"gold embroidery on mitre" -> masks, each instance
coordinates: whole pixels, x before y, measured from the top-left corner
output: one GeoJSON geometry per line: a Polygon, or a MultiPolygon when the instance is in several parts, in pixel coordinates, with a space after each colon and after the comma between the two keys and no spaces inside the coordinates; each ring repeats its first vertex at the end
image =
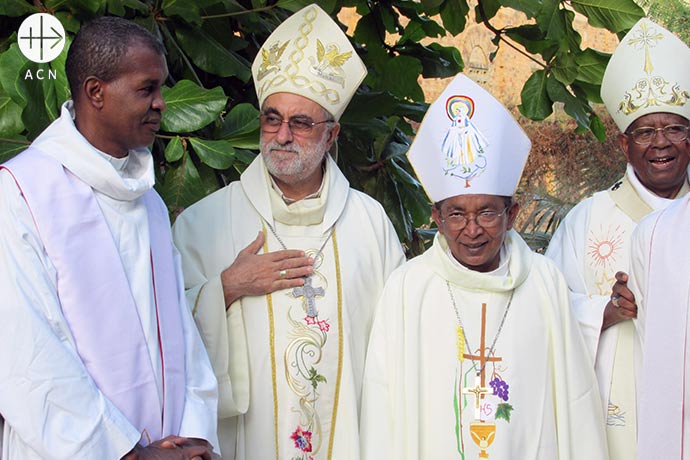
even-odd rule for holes
{"type": "Polygon", "coordinates": [[[280,59],[289,43],[289,40],[280,45],[277,41],[269,48],[265,47],[261,49],[262,62],[257,73],[257,80],[261,80],[268,74],[272,72],[277,72],[281,70],[280,59]]]}
{"type": "Polygon", "coordinates": [[[648,27],[648,23],[642,23],[635,35],[626,42],[633,47],[644,47],[645,54],[644,71],[647,75],[638,80],[632,89],[624,93],[624,98],[619,105],[618,110],[626,115],[633,113],[642,108],[664,105],[673,106],[683,106],[690,97],[690,91],[680,88],[678,83],[672,84],[661,76],[651,74],[654,70],[651,57],[650,48],[654,48],[664,37],[662,33],[658,32],[652,27],[648,27]]]}
{"type": "Polygon", "coordinates": [[[352,55],[351,50],[342,54],[336,44],[329,44],[326,46],[318,39],[316,40],[317,50],[316,63],[313,57],[310,57],[311,62],[310,71],[314,74],[325,79],[339,84],[344,87],[345,78],[345,73],[342,67],[345,63],[352,55]]]}
{"type": "Polygon", "coordinates": [[[305,57],[305,50],[309,43],[311,34],[314,30],[314,23],[317,19],[318,15],[316,8],[308,8],[303,15],[304,22],[297,29],[298,36],[294,40],[290,52],[287,56],[287,62],[280,68],[275,70],[279,71],[276,75],[262,83],[258,88],[259,99],[272,88],[285,85],[288,81],[297,88],[308,88],[313,95],[318,98],[318,102],[322,105],[336,105],[340,103],[340,94],[336,91],[328,87],[321,82],[312,80],[305,75],[299,70],[305,57]]]}

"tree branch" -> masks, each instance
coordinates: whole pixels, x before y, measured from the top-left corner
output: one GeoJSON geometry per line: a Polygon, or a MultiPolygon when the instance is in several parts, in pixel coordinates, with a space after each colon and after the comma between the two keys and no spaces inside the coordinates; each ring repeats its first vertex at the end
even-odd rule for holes
{"type": "Polygon", "coordinates": [[[516,51],[539,65],[544,68],[548,68],[546,64],[538,60],[531,55],[517,47],[510,41],[506,39],[503,35],[503,31],[495,28],[489,21],[487,17],[483,7],[482,0],[478,0],[478,4],[477,7],[481,17],[483,23],[490,31],[494,33],[497,38],[516,51]]]}

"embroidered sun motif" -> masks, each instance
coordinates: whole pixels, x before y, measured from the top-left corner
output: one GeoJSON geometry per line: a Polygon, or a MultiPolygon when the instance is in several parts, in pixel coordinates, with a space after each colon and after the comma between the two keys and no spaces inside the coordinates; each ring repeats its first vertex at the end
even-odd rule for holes
{"type": "Polygon", "coordinates": [[[588,239],[587,254],[590,265],[598,272],[602,271],[606,272],[610,271],[611,267],[617,260],[618,254],[623,246],[623,237],[624,231],[618,226],[611,227],[606,231],[599,234],[591,233],[588,239]]]}

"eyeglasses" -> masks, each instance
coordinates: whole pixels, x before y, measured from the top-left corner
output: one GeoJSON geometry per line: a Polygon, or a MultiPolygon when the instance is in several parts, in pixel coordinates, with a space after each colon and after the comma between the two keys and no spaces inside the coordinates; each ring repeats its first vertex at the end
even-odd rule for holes
{"type": "Polygon", "coordinates": [[[687,139],[688,137],[689,126],[681,124],[672,124],[660,128],[648,127],[640,127],[633,130],[628,134],[636,144],[646,146],[652,142],[658,131],[661,131],[667,140],[673,143],[678,143],[687,139]]]}
{"type": "Polygon", "coordinates": [[[292,117],[287,120],[273,114],[263,114],[259,116],[261,129],[267,133],[275,133],[279,131],[283,123],[287,123],[290,130],[293,134],[304,135],[309,134],[312,130],[314,126],[325,123],[333,122],[335,121],[331,119],[315,122],[310,117],[304,116],[300,116],[292,117]]]}
{"type": "Polygon", "coordinates": [[[451,212],[445,217],[447,218],[440,220],[452,230],[461,230],[465,228],[471,220],[474,220],[476,224],[484,228],[491,228],[497,226],[500,222],[502,216],[511,208],[507,207],[502,212],[493,211],[481,211],[473,215],[471,214],[465,214],[458,212],[451,212]]]}

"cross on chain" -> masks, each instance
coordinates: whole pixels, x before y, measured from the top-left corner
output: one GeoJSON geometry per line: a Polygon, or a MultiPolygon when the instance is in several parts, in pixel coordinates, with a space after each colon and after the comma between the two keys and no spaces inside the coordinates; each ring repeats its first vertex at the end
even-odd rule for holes
{"type": "Polygon", "coordinates": [[[480,403],[485,394],[489,394],[493,391],[485,386],[485,368],[487,362],[497,362],[502,361],[502,358],[485,355],[486,345],[486,339],[485,335],[486,329],[486,303],[482,303],[481,330],[479,353],[477,356],[470,353],[463,354],[463,357],[473,361],[478,360],[479,369],[475,377],[475,387],[466,387],[462,389],[462,394],[471,394],[475,396],[475,419],[481,420],[480,413],[480,403]],[[480,381],[476,382],[478,378],[480,381]]]}
{"type": "Polygon", "coordinates": [[[323,297],[325,294],[323,287],[312,287],[312,277],[310,276],[305,279],[305,284],[301,287],[294,287],[292,293],[294,297],[303,297],[307,307],[307,315],[312,318],[318,317],[318,312],[315,305],[315,296],[323,297]]]}
{"type": "Polygon", "coordinates": [[[482,386],[478,381],[479,377],[479,374],[475,374],[475,387],[466,387],[462,389],[462,394],[472,394],[475,398],[475,420],[481,420],[480,403],[484,395],[492,392],[492,389],[487,387],[482,386]]]}

